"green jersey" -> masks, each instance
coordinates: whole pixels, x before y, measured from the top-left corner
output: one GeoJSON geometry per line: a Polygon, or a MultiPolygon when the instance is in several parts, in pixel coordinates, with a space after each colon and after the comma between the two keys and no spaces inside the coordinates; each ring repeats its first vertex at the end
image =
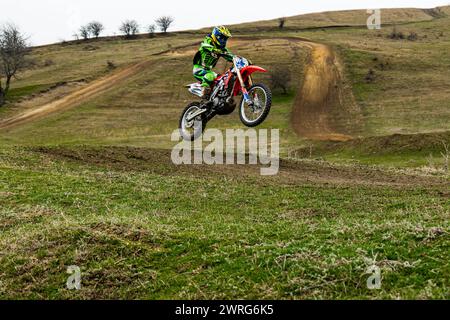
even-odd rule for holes
{"type": "Polygon", "coordinates": [[[233,56],[227,48],[221,49],[214,45],[213,39],[209,36],[207,36],[202,43],[197,53],[194,58],[193,62],[195,66],[202,67],[210,70],[215,67],[220,57],[222,57],[230,62],[233,61],[233,56]]]}

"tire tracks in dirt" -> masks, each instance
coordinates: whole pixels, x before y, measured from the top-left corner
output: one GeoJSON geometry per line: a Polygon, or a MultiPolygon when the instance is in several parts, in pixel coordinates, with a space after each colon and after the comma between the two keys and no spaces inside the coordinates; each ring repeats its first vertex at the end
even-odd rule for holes
{"type": "Polygon", "coordinates": [[[346,141],[352,139],[351,132],[356,132],[362,121],[361,112],[354,99],[352,92],[344,87],[344,79],[343,68],[336,54],[329,46],[322,44],[308,41],[303,43],[311,49],[309,61],[305,69],[304,81],[295,100],[291,121],[294,129],[298,135],[311,140],[346,141]]]}

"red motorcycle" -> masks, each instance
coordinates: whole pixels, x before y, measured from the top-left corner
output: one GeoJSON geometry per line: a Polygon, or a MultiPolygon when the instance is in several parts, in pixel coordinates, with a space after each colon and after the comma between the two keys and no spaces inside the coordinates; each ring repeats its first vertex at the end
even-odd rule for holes
{"type": "MultiPolygon", "coordinates": [[[[185,109],[181,117],[179,126],[181,135],[186,141],[192,141],[201,136],[208,122],[217,115],[227,115],[233,113],[237,106],[233,98],[242,94],[239,112],[242,123],[248,127],[254,127],[264,122],[270,111],[272,103],[272,94],[269,88],[262,84],[253,84],[252,74],[256,72],[267,72],[265,69],[251,64],[248,60],[242,57],[236,56],[233,59],[233,66],[225,73],[217,77],[214,83],[211,94],[209,99],[190,103],[185,109]]],[[[200,83],[195,83],[187,86],[190,93],[198,97],[202,97],[202,88],[200,83]]]]}

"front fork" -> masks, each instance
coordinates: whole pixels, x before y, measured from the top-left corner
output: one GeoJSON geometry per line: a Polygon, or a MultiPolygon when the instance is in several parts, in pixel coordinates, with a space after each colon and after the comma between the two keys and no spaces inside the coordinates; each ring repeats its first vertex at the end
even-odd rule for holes
{"type": "MultiPolygon", "coordinates": [[[[244,81],[242,79],[242,75],[239,79],[241,83],[241,87],[244,99],[246,103],[250,106],[254,105],[253,104],[253,102],[248,93],[248,91],[246,88],[244,81]]],[[[253,84],[253,81],[251,77],[252,76],[249,76],[248,81],[249,86],[250,88],[253,84]]]]}
{"type": "Polygon", "coordinates": [[[249,76],[248,79],[249,86],[252,87],[253,85],[253,81],[252,76],[249,76]]]}
{"type": "MultiPolygon", "coordinates": [[[[239,83],[240,81],[241,88],[245,102],[250,106],[254,105],[253,104],[252,100],[250,98],[247,90],[241,73],[239,69],[236,64],[236,58],[234,58],[233,60],[234,66],[238,77],[239,83]]],[[[251,77],[252,76],[249,76],[249,81],[250,87],[252,82],[251,77]]]]}

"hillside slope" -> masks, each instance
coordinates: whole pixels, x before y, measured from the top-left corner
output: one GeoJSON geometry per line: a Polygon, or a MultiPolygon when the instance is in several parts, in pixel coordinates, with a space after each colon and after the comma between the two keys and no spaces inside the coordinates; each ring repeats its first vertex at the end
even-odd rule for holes
{"type": "MultiPolygon", "coordinates": [[[[285,17],[286,21],[285,28],[292,31],[297,30],[302,30],[328,28],[351,27],[356,26],[365,28],[368,16],[367,10],[347,10],[307,14],[289,17],[285,17]]],[[[430,21],[438,17],[444,16],[449,7],[440,7],[442,8],[422,9],[409,8],[389,9],[382,9],[382,23],[386,25],[412,23],[426,21],[430,21]]],[[[234,26],[238,32],[258,32],[263,31],[276,30],[279,22],[279,19],[261,21],[246,23],[234,26]]]]}

